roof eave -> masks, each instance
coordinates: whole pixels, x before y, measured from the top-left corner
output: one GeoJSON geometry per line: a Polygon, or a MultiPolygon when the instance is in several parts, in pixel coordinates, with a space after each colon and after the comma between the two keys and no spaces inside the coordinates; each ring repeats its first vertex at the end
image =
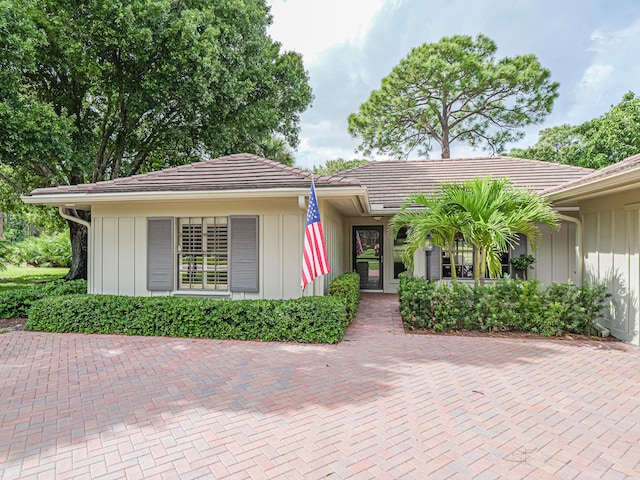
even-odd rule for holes
{"type": "Polygon", "coordinates": [[[565,188],[561,190],[544,195],[550,202],[556,202],[570,200],[582,200],[602,195],[620,192],[635,188],[640,180],[640,167],[629,170],[625,170],[612,175],[595,179],[592,181],[565,188]]]}
{"type": "MultiPolygon", "coordinates": [[[[204,200],[222,200],[295,197],[309,194],[309,188],[272,188],[270,189],[256,189],[205,191],[175,191],[141,192],[95,193],[73,193],[39,194],[20,197],[25,203],[56,206],[72,206],[127,202],[185,201],[204,200]]],[[[367,188],[359,186],[316,186],[316,193],[318,198],[361,197],[367,205],[369,201],[367,188]]]]}

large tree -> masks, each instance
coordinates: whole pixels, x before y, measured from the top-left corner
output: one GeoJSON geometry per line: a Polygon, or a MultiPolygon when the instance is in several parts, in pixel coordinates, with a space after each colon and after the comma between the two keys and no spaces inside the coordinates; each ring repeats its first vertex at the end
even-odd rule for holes
{"type": "Polygon", "coordinates": [[[497,45],[483,34],[474,38],[460,35],[441,39],[438,43],[425,44],[412,50],[382,81],[381,88],[373,92],[368,100],[362,104],[358,112],[349,116],[349,133],[362,139],[359,150],[368,155],[374,152],[405,157],[417,148],[419,155],[428,155],[433,140],[440,146],[442,158],[450,158],[450,147],[453,142],[460,142],[497,152],[501,151],[506,143],[522,137],[521,128],[529,124],[541,122],[551,110],[557,94],[558,84],[550,81],[550,71],[542,67],[534,55],[522,55],[495,60],[497,45]]]}
{"type": "MultiPolygon", "coordinates": [[[[64,0],[0,0],[0,163],[29,173],[16,176],[34,180],[22,186],[23,192],[35,187],[100,181],[194,161],[203,157],[242,151],[257,152],[275,136],[294,146],[298,143],[299,115],[311,103],[312,95],[299,53],[285,52],[265,32],[272,19],[264,0],[106,0],[98,2],[71,2],[64,0]]],[[[70,222],[74,259],[70,277],[85,277],[86,231],[80,225],[70,222]]]]}
{"type": "Polygon", "coordinates": [[[623,97],[620,103],[612,106],[610,110],[601,116],[576,126],[566,124],[545,129],[540,132],[538,142],[532,147],[524,149],[512,149],[507,155],[519,157],[592,168],[600,168],[615,163],[640,152],[640,99],[632,92],[628,92],[623,97]]]}

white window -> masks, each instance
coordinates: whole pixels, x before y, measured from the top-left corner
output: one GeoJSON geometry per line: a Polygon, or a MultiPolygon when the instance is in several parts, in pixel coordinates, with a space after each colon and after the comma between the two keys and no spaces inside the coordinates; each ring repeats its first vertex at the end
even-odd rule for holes
{"type": "MultiPolygon", "coordinates": [[[[472,245],[466,242],[462,235],[458,234],[455,239],[453,253],[455,257],[456,274],[458,278],[473,278],[474,266],[474,250],[472,245]]],[[[442,254],[442,278],[452,278],[451,265],[451,260],[447,251],[443,249],[442,254]]],[[[502,270],[502,276],[509,273],[509,252],[504,252],[500,254],[500,259],[502,270]]],[[[488,269],[486,274],[488,277],[488,269]]]]}
{"type": "Polygon", "coordinates": [[[229,287],[229,233],[227,217],[191,217],[178,219],[177,263],[178,267],[178,289],[218,290],[227,291],[229,287]]]}

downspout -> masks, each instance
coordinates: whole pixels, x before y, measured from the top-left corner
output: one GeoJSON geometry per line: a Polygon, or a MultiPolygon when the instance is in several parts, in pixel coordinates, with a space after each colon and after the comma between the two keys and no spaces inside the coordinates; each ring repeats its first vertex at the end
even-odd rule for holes
{"type": "Polygon", "coordinates": [[[576,245],[575,249],[576,257],[576,268],[577,282],[578,286],[582,286],[583,282],[583,271],[584,267],[583,248],[583,225],[580,219],[579,219],[561,214],[558,214],[558,216],[561,220],[573,223],[576,225],[576,245]]]}
{"type": "Polygon", "coordinates": [[[68,210],[64,207],[60,206],[59,209],[59,213],[61,217],[72,222],[80,224],[84,226],[85,226],[89,231],[91,227],[91,223],[87,221],[71,215],[65,212],[68,210]]]}
{"type": "MultiPolygon", "coordinates": [[[[578,279],[578,286],[583,286],[583,270],[584,266],[583,247],[583,224],[579,219],[559,214],[559,218],[566,221],[574,223],[576,226],[576,267],[578,279]]],[[[598,331],[601,337],[606,337],[610,336],[610,329],[602,325],[599,321],[595,321],[593,324],[598,331]]]]}
{"type": "Polygon", "coordinates": [[[93,293],[92,280],[92,262],[89,253],[91,242],[91,223],[68,213],[66,207],[59,206],[59,215],[63,218],[69,221],[85,226],[87,229],[87,239],[88,243],[87,247],[88,249],[87,270],[88,288],[87,293],[93,293]]]}

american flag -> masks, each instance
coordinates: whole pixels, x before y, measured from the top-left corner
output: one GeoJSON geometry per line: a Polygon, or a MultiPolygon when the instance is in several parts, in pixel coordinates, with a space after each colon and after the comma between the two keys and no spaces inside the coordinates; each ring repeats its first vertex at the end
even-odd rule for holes
{"type": "Polygon", "coordinates": [[[322,227],[315,191],[315,186],[313,180],[312,181],[306,221],[301,286],[304,291],[305,286],[319,276],[330,272],[330,268],[326,250],[322,227]]]}

